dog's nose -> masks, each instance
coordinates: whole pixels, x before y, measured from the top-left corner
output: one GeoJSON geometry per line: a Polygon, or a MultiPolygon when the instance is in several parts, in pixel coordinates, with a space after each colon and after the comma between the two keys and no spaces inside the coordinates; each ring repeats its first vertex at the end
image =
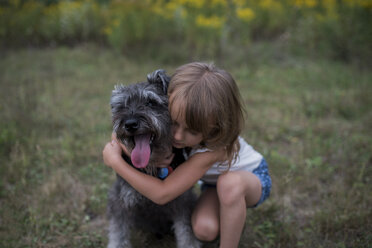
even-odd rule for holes
{"type": "Polygon", "coordinates": [[[129,119],[125,121],[124,126],[127,131],[132,132],[137,130],[139,126],[139,124],[137,120],[135,119],[129,119]]]}

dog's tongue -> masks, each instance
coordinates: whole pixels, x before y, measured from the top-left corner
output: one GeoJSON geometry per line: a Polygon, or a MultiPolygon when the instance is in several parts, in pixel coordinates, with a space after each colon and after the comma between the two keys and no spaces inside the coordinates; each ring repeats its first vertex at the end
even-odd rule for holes
{"type": "Polygon", "coordinates": [[[149,161],[151,151],[150,148],[150,139],[151,135],[149,134],[145,134],[141,135],[137,135],[134,137],[135,145],[134,149],[133,149],[131,154],[131,158],[133,165],[137,168],[145,168],[147,165],[149,161]]]}

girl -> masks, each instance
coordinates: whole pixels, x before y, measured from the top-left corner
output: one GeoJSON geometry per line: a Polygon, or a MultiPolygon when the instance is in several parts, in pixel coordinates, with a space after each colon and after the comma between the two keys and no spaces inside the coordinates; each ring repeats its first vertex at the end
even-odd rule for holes
{"type": "Polygon", "coordinates": [[[192,216],[192,227],[197,238],[204,241],[212,241],[220,234],[220,247],[237,247],[239,242],[246,218],[246,208],[258,206],[270,195],[271,181],[266,163],[261,154],[257,152],[239,136],[244,124],[243,109],[237,85],[231,75],[211,64],[199,63],[192,63],[180,66],[172,77],[168,90],[170,114],[173,121],[172,130],[174,147],[184,149],[184,156],[188,159],[178,167],[175,171],[163,180],[141,173],[126,163],[121,157],[122,149],[115,139],[106,145],[103,151],[104,163],[112,168],[138,191],[151,200],[158,204],[165,204],[178,196],[194,185],[200,178],[203,182],[202,192],[192,216]]]}

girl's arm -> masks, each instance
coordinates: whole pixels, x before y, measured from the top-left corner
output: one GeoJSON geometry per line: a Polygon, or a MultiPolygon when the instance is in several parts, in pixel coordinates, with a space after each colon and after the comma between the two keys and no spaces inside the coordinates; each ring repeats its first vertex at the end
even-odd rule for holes
{"type": "Polygon", "coordinates": [[[174,199],[186,191],[194,185],[214,163],[220,160],[220,151],[208,152],[195,154],[179,166],[166,179],[162,180],[138,171],[124,161],[121,156],[121,147],[114,139],[111,143],[107,143],[103,151],[103,156],[105,164],[111,167],[134,188],[143,195],[159,205],[165,204],[174,199]]]}

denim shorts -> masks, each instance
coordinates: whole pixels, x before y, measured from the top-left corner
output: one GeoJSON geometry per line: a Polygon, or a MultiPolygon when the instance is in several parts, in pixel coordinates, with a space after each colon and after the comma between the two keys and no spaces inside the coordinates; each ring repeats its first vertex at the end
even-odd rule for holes
{"type": "MultiPolygon", "coordinates": [[[[256,204],[251,208],[254,208],[258,206],[262,203],[269,197],[271,189],[272,184],[270,175],[269,174],[268,167],[267,163],[265,159],[262,159],[262,160],[258,167],[251,172],[256,175],[259,179],[260,181],[262,186],[262,190],[261,197],[257,204],[256,204]]],[[[201,188],[202,191],[210,187],[216,187],[216,185],[212,184],[202,183],[201,188]]]]}
{"type": "Polygon", "coordinates": [[[264,158],[262,160],[259,166],[255,169],[254,169],[252,173],[256,175],[259,179],[261,183],[262,187],[262,192],[261,197],[258,203],[252,207],[256,207],[259,205],[265,200],[269,197],[271,189],[272,184],[270,174],[269,176],[268,166],[264,158]]]}

